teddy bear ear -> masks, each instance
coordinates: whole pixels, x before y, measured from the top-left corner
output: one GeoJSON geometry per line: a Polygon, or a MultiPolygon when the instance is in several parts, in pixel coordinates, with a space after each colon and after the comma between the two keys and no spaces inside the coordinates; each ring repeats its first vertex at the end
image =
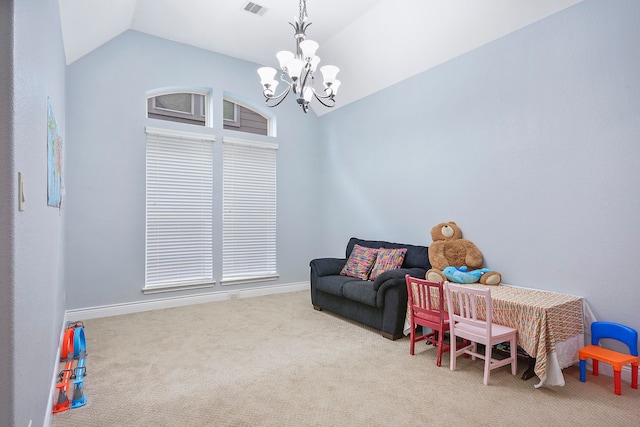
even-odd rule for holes
{"type": "Polygon", "coordinates": [[[457,225],[456,222],[452,221],[449,221],[450,224],[457,225]]]}

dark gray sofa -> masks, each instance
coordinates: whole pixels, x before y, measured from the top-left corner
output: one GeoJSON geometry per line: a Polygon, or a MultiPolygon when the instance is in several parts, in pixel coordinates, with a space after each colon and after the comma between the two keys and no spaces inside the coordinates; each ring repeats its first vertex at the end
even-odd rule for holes
{"type": "Polygon", "coordinates": [[[405,275],[408,274],[414,277],[424,278],[427,270],[431,267],[428,256],[428,247],[351,238],[346,246],[346,258],[322,258],[311,260],[310,265],[311,300],[315,310],[326,310],[376,329],[386,338],[394,340],[402,337],[406,313],[407,293],[405,275]],[[402,268],[385,272],[372,281],[365,281],[339,274],[356,244],[372,248],[407,248],[402,268]]]}

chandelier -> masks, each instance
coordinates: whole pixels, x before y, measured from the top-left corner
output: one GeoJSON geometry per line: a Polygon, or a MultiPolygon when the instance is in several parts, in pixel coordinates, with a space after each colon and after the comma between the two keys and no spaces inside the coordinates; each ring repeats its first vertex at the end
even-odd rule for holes
{"type": "Polygon", "coordinates": [[[309,25],[306,7],[306,0],[300,0],[299,9],[299,17],[295,23],[290,23],[295,30],[296,52],[281,51],[276,54],[281,69],[280,80],[287,86],[281,93],[276,95],[276,89],[279,83],[276,79],[277,70],[271,67],[262,67],[257,70],[261,80],[265,101],[269,107],[274,107],[280,104],[292,90],[297,97],[297,102],[306,114],[308,110],[310,101],[315,98],[323,105],[331,108],[336,104],[334,99],[341,82],[335,78],[340,69],[332,65],[326,65],[320,68],[324,82],[323,93],[318,93],[314,87],[314,78],[320,59],[315,54],[320,44],[312,40],[307,40],[305,32],[309,25]]]}

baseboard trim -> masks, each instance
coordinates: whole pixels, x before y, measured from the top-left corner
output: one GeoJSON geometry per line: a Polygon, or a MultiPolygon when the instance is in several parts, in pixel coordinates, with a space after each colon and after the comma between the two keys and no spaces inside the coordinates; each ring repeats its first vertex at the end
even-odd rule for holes
{"type": "Polygon", "coordinates": [[[310,290],[310,282],[290,283],[289,284],[219,291],[194,295],[155,299],[150,301],[143,301],[119,304],[108,305],[70,310],[65,311],[65,325],[70,321],[74,322],[98,318],[176,307],[240,298],[244,298],[299,291],[310,290]]]}

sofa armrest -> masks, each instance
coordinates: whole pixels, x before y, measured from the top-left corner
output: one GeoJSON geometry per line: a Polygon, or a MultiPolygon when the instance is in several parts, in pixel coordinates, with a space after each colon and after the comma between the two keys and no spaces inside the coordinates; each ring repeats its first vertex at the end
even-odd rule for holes
{"type": "Polygon", "coordinates": [[[405,285],[405,275],[408,274],[413,277],[424,278],[427,270],[420,268],[414,267],[416,268],[403,268],[386,271],[376,278],[374,282],[374,290],[378,291],[383,284],[385,284],[385,287],[392,286],[396,286],[400,284],[405,285]],[[386,285],[385,282],[390,282],[386,285]]]}
{"type": "Polygon", "coordinates": [[[319,258],[311,261],[310,264],[312,274],[314,274],[318,277],[333,275],[338,275],[348,260],[345,258],[319,258]]]}
{"type": "Polygon", "coordinates": [[[385,272],[380,275],[374,282],[373,288],[376,292],[376,305],[387,309],[396,310],[397,319],[404,318],[406,311],[406,307],[408,295],[406,284],[405,275],[408,274],[414,277],[425,277],[426,270],[422,268],[417,267],[413,268],[402,268],[385,272]]]}

